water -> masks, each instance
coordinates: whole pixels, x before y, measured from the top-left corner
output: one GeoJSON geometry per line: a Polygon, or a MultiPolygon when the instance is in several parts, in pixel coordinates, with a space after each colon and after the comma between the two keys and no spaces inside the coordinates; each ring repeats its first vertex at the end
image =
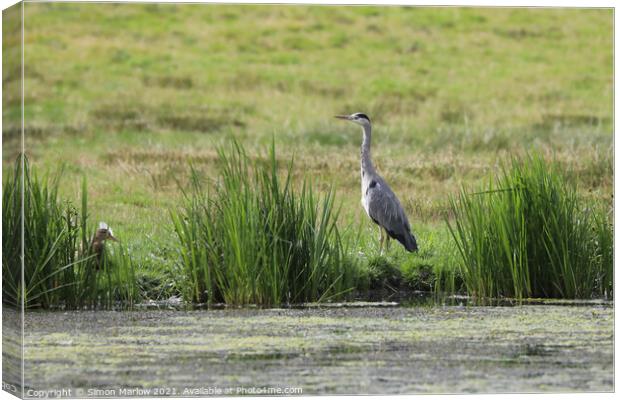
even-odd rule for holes
{"type": "MultiPolygon", "coordinates": [[[[71,389],[71,396],[260,394],[282,390],[302,390],[304,394],[426,393],[601,391],[613,391],[613,308],[606,302],[564,303],[545,305],[515,305],[511,307],[456,305],[421,305],[401,307],[385,301],[380,306],[341,304],[279,309],[162,310],[114,311],[30,312],[26,313],[25,358],[25,391],[71,389]]],[[[6,361],[17,348],[5,342],[3,355],[6,361]]],[[[4,320],[10,320],[10,311],[5,311],[4,320]]]]}

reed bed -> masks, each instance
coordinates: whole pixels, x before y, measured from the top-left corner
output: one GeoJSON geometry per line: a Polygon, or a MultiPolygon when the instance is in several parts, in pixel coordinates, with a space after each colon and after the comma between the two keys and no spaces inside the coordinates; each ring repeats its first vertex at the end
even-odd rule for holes
{"type": "MultiPolygon", "coordinates": [[[[583,298],[611,296],[613,288],[613,228],[609,205],[579,196],[576,186],[559,166],[535,156],[515,160],[477,193],[463,188],[459,196],[450,200],[451,213],[445,233],[422,232],[425,245],[416,256],[394,251],[382,257],[368,250],[377,243],[367,240],[360,223],[343,231],[333,190],[317,197],[309,180],[292,184],[293,160],[280,169],[273,144],[265,157],[250,158],[236,141],[218,150],[217,177],[207,180],[199,170],[190,165],[190,182],[182,187],[182,205],[170,211],[173,236],[169,245],[170,265],[160,279],[187,303],[272,306],[346,298],[350,294],[362,295],[370,289],[426,290],[448,293],[466,293],[480,298],[521,297],[583,298]]],[[[93,254],[91,243],[95,229],[89,218],[87,182],[84,178],[79,205],[60,198],[58,190],[62,172],[41,178],[31,170],[28,160],[19,156],[13,169],[5,174],[3,186],[3,304],[17,308],[23,302],[27,308],[127,308],[144,298],[136,271],[142,260],[131,256],[123,242],[107,245],[102,255],[93,254]],[[21,273],[23,251],[24,281],[21,273]]]]}
{"type": "Polygon", "coordinates": [[[177,277],[182,296],[187,301],[212,303],[273,305],[325,300],[339,297],[354,289],[357,267],[347,256],[347,249],[337,225],[338,211],[336,207],[334,194],[331,190],[323,197],[315,196],[307,179],[298,190],[291,183],[292,160],[282,179],[279,175],[274,145],[265,159],[251,161],[240,144],[234,143],[230,147],[219,149],[220,177],[214,182],[205,181],[193,167],[190,186],[184,193],[184,203],[180,210],[171,213],[174,228],[178,238],[179,261],[177,277]]]}
{"type": "Polygon", "coordinates": [[[62,171],[51,177],[40,178],[32,171],[27,158],[21,154],[17,159],[13,170],[5,177],[3,187],[3,261],[3,303],[17,308],[23,303],[26,308],[110,308],[120,305],[130,305],[138,298],[132,264],[121,245],[116,251],[105,251],[99,263],[90,245],[94,229],[89,222],[86,180],[83,181],[80,209],[70,202],[59,199],[58,190],[62,171]],[[22,250],[23,254],[23,281],[22,276],[22,250]]]}
{"type": "Polygon", "coordinates": [[[472,193],[463,188],[459,196],[451,199],[451,208],[455,219],[447,224],[459,251],[459,263],[468,293],[478,297],[543,297],[582,298],[610,296],[612,288],[613,260],[613,227],[603,205],[595,202],[587,202],[579,195],[576,187],[555,163],[547,163],[539,156],[529,156],[523,159],[514,159],[494,181],[490,180],[482,192],[472,193]]]}

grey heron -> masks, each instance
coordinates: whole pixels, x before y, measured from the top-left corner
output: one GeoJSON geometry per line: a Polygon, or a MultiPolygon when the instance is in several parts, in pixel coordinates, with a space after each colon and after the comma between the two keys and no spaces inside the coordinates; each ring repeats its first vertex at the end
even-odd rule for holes
{"type": "Polygon", "coordinates": [[[347,120],[362,126],[363,140],[361,148],[361,176],[362,204],[369,217],[379,226],[380,234],[380,252],[383,253],[384,231],[387,235],[386,249],[389,248],[389,241],[390,237],[399,241],[407,251],[413,252],[418,250],[417,242],[412,233],[406,214],[398,199],[385,180],[377,173],[371,158],[370,148],[371,144],[371,123],[369,117],[362,113],[356,113],[349,115],[337,115],[336,118],[347,120]]]}

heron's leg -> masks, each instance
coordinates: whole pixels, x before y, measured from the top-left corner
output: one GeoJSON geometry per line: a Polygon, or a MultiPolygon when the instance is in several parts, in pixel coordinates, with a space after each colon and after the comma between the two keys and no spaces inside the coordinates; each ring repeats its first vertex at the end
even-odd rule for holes
{"type": "Polygon", "coordinates": [[[379,226],[380,236],[379,240],[380,246],[379,245],[380,255],[383,255],[383,245],[384,239],[383,228],[379,226]]]}
{"type": "Polygon", "coordinates": [[[386,242],[386,251],[389,252],[390,244],[390,239],[391,239],[389,235],[388,233],[387,235],[387,230],[385,234],[386,242]]]}

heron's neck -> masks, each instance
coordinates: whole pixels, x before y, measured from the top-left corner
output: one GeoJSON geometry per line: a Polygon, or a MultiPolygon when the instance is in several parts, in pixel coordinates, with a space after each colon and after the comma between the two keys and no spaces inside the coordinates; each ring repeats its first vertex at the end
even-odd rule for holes
{"type": "Polygon", "coordinates": [[[370,149],[371,145],[371,126],[362,125],[363,135],[363,140],[361,148],[361,164],[362,170],[370,172],[374,172],[374,166],[371,159],[371,153],[370,149]]]}

